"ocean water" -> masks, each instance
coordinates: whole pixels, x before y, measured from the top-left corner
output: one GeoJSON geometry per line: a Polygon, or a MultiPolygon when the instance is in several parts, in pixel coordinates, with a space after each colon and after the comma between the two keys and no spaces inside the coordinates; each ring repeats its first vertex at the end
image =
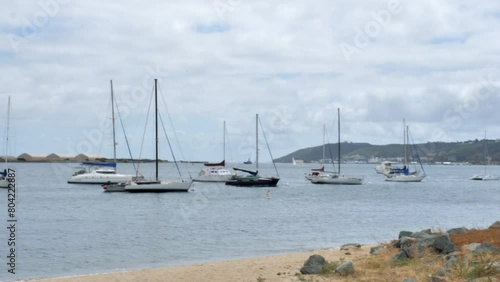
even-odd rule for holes
{"type": "MultiPolygon", "coordinates": [[[[319,248],[338,247],[346,243],[362,243],[372,244],[396,239],[400,230],[417,231],[428,228],[445,230],[453,227],[483,228],[500,219],[500,181],[485,182],[468,180],[473,174],[481,172],[480,166],[424,166],[428,176],[420,183],[389,183],[373,170],[374,165],[343,165],[345,174],[362,175],[366,178],[363,186],[350,186],[314,185],[305,180],[304,176],[314,165],[277,164],[281,179],[277,188],[242,188],[210,183],[194,183],[190,193],[150,193],[140,194],[118,193],[104,193],[100,186],[67,184],[67,180],[78,164],[26,163],[15,163],[11,165],[16,171],[16,275],[7,272],[9,232],[7,191],[3,189],[0,194],[0,279],[6,281],[33,278],[66,276],[176,265],[304,251],[319,248]],[[265,197],[271,189],[271,199],[265,197]]],[[[165,179],[178,176],[172,164],[160,164],[160,176],[165,179]]],[[[181,164],[181,170],[185,176],[196,175],[201,168],[200,164],[181,164]]],[[[147,178],[153,174],[154,164],[143,164],[140,169],[147,178]]],[[[273,165],[265,164],[260,167],[261,175],[274,175],[273,165]]],[[[133,173],[132,164],[119,164],[118,171],[126,173],[133,173]]],[[[500,167],[491,166],[491,174],[500,174],[500,167]]]]}

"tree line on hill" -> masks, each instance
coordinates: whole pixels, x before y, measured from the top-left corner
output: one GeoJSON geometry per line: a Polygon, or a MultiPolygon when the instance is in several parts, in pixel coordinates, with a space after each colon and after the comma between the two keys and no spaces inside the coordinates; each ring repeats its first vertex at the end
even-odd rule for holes
{"type": "MultiPolygon", "coordinates": [[[[426,163],[453,162],[477,164],[485,164],[488,160],[490,164],[500,164],[500,141],[494,140],[479,140],[475,140],[460,142],[430,142],[413,145],[421,160],[426,163]]],[[[361,143],[343,142],[341,145],[341,158],[345,161],[367,160],[374,159],[391,159],[402,158],[404,153],[404,144],[373,145],[368,143],[361,143]]],[[[323,145],[301,149],[284,156],[273,160],[279,163],[288,163],[292,162],[292,158],[306,162],[317,162],[321,160],[323,155],[323,145]]],[[[325,159],[338,160],[337,143],[325,144],[325,159]]]]}

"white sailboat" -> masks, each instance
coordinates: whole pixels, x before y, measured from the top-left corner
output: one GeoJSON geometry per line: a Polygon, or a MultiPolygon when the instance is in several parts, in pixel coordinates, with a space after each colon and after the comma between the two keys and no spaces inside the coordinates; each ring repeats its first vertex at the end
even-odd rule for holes
{"type": "Polygon", "coordinates": [[[8,151],[9,145],[9,140],[10,120],[10,113],[11,107],[10,100],[10,96],[8,97],[7,114],[6,129],[5,142],[6,140],[5,149],[5,157],[4,155],[5,161],[5,166],[4,170],[0,173],[0,188],[9,188],[8,173],[8,158],[9,158],[8,154],[9,150],[8,151]]]}
{"type": "Polygon", "coordinates": [[[226,124],[224,120],[223,127],[223,161],[219,163],[204,163],[205,168],[204,168],[199,172],[198,176],[193,179],[193,181],[198,182],[225,182],[232,178],[235,174],[225,167],[225,152],[226,130],[226,124]]]}
{"type": "Polygon", "coordinates": [[[86,169],[82,169],[74,173],[71,178],[66,182],[72,184],[114,184],[122,182],[130,181],[136,179],[141,179],[142,176],[131,175],[127,174],[123,174],[117,173],[116,168],[117,161],[116,160],[116,147],[115,128],[114,105],[114,101],[113,84],[110,80],[111,92],[111,108],[112,116],[113,150],[113,162],[84,162],[81,164],[89,167],[88,172],[86,169]],[[92,168],[96,168],[95,170],[89,170],[92,168]]]}
{"type": "Polygon", "coordinates": [[[322,156],[321,163],[322,167],[320,168],[315,168],[311,169],[311,172],[305,174],[305,179],[310,180],[313,178],[323,177],[332,176],[336,173],[335,172],[327,171],[325,171],[324,161],[325,159],[325,149],[326,135],[326,131],[325,124],[323,124],[323,135],[322,156]]]}
{"type": "Polygon", "coordinates": [[[338,171],[336,174],[323,176],[324,177],[314,177],[311,179],[311,183],[316,184],[327,184],[348,185],[362,185],[364,178],[362,177],[358,177],[343,175],[341,173],[341,162],[340,139],[340,109],[338,109],[338,171]]]}
{"type": "Polygon", "coordinates": [[[499,180],[499,176],[490,175],[488,172],[488,167],[490,164],[490,157],[488,156],[487,143],[486,132],[485,130],[484,145],[484,171],[482,174],[477,174],[472,177],[471,176],[471,180],[477,180],[486,181],[499,180]]]}
{"type": "Polygon", "coordinates": [[[404,140],[404,159],[403,168],[394,168],[389,171],[384,173],[385,177],[385,181],[392,182],[420,182],[424,179],[426,175],[419,158],[418,159],[418,163],[420,166],[422,171],[415,169],[414,171],[410,171],[409,166],[408,157],[409,135],[409,129],[406,125],[403,119],[404,128],[403,132],[404,140]]]}
{"type": "Polygon", "coordinates": [[[188,192],[191,186],[193,181],[192,179],[186,180],[176,181],[172,181],[160,180],[158,176],[158,166],[159,162],[158,155],[158,145],[159,141],[158,136],[158,120],[157,85],[157,79],[155,79],[155,86],[154,90],[155,100],[155,144],[156,142],[155,151],[155,180],[143,180],[131,181],[124,185],[123,190],[127,192],[188,192]]]}

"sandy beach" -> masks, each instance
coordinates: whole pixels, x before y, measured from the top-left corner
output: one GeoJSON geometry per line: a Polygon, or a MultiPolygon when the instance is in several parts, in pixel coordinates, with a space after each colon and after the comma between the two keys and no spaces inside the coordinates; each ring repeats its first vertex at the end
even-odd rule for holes
{"type": "MultiPolygon", "coordinates": [[[[244,259],[180,266],[149,269],[105,274],[87,275],[82,276],[44,279],[34,280],[36,281],[51,282],[60,282],[69,281],[73,282],[84,281],[108,282],[109,281],[218,281],[253,281],[300,281],[296,275],[300,270],[306,260],[313,254],[318,254],[324,257],[328,261],[337,261],[343,257],[347,260],[353,260],[365,256],[369,256],[369,252],[372,245],[365,245],[360,248],[350,248],[348,251],[337,248],[333,249],[325,249],[306,252],[263,257],[244,259]]],[[[320,277],[315,277],[316,281],[322,281],[320,277]]]]}
{"type": "MultiPolygon", "coordinates": [[[[300,274],[300,270],[310,256],[316,254],[323,256],[327,262],[333,262],[350,261],[362,267],[355,272],[359,272],[360,276],[348,277],[335,276],[335,281],[389,281],[384,279],[390,277],[398,279],[402,277],[415,277],[419,281],[426,279],[433,273],[442,268],[443,264],[442,256],[433,248],[428,252],[429,256],[421,260],[421,265],[408,263],[406,268],[400,266],[395,269],[389,261],[398,252],[395,246],[384,255],[372,256],[369,250],[378,244],[368,245],[347,244],[342,248],[324,249],[298,253],[214,262],[171,267],[156,268],[112,273],[41,279],[33,280],[46,282],[83,281],[174,281],[242,281],[246,282],[281,281],[332,281],[332,276],[324,275],[305,276],[300,274]],[[377,261],[370,259],[375,257],[377,261]]],[[[469,244],[481,242],[500,248],[500,222],[496,221],[489,229],[474,229],[449,235],[451,240],[456,247],[455,255],[466,259],[460,263],[466,264],[471,251],[466,249],[469,244]]],[[[500,269],[493,267],[500,257],[500,253],[489,252],[489,256],[482,254],[483,265],[479,265],[480,269],[484,270],[480,276],[478,272],[476,277],[486,277],[498,279],[489,281],[500,281],[500,269]]],[[[458,274],[449,273],[451,281],[467,281],[459,270],[458,274]]]]}

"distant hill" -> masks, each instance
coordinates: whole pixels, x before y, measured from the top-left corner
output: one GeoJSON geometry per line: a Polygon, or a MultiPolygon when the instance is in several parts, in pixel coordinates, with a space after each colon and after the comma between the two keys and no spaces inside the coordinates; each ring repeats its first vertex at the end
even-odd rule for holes
{"type": "MultiPolygon", "coordinates": [[[[422,161],[431,163],[438,162],[468,162],[472,164],[483,164],[485,161],[485,149],[486,147],[491,164],[500,164],[500,141],[494,140],[472,140],[470,141],[448,143],[442,142],[430,142],[423,144],[416,144],[417,151],[422,161]]],[[[367,143],[355,143],[343,142],[341,145],[341,152],[342,160],[358,161],[365,161],[376,158],[385,159],[394,159],[403,157],[404,147],[402,144],[374,145],[367,143]]],[[[275,162],[286,163],[291,163],[293,158],[307,162],[316,162],[322,159],[323,145],[298,150],[280,158],[275,159],[275,162]]],[[[325,159],[338,159],[337,148],[337,143],[325,144],[325,159]]]]}

